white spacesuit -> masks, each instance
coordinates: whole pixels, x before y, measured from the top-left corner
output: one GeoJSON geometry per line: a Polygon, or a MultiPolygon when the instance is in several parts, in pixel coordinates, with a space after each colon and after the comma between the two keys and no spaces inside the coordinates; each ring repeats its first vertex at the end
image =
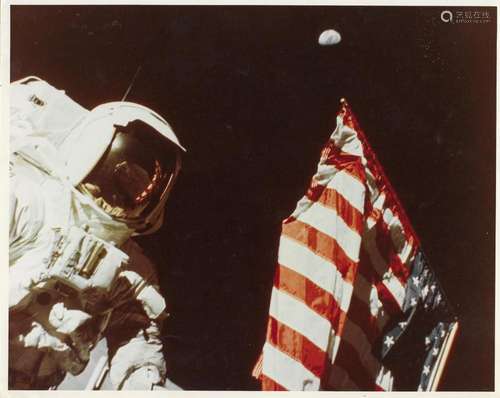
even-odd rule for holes
{"type": "Polygon", "coordinates": [[[164,383],[166,370],[160,331],[165,312],[165,301],[160,293],[154,267],[130,236],[154,232],[162,224],[164,204],[180,168],[180,155],[183,150],[171,128],[163,118],[148,108],[128,102],[112,102],[88,111],[69,98],[64,92],[35,77],[29,77],[11,84],[10,184],[9,279],[9,389],[45,389],[57,387],[67,372],[76,375],[83,371],[89,359],[89,353],[100,339],[106,338],[109,351],[109,376],[114,389],[149,389],[164,383]]]}

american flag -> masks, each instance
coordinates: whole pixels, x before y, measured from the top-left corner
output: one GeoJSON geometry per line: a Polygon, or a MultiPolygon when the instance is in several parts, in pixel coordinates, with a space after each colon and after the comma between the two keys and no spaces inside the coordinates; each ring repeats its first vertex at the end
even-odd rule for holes
{"type": "Polygon", "coordinates": [[[305,196],[299,201],[293,214],[283,222],[278,254],[278,262],[272,289],[266,340],[253,374],[261,380],[262,390],[435,390],[445,364],[458,325],[435,275],[422,253],[419,241],[392,187],[346,101],[341,99],[341,108],[337,116],[337,126],[323,149],[316,173],[305,196]]]}

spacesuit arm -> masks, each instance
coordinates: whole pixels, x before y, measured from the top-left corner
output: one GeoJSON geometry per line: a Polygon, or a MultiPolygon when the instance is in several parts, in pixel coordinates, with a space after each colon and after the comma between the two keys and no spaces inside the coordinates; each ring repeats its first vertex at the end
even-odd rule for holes
{"type": "Polygon", "coordinates": [[[110,378],[113,385],[116,389],[126,389],[151,390],[153,386],[164,382],[166,370],[160,333],[161,327],[158,321],[139,319],[141,315],[139,309],[131,305],[127,305],[112,316],[111,324],[106,333],[110,357],[110,378]]]}
{"type": "Polygon", "coordinates": [[[108,342],[110,362],[110,378],[113,385],[116,389],[150,390],[156,385],[163,384],[165,380],[166,368],[161,337],[161,328],[164,317],[165,301],[159,293],[158,284],[153,264],[143,255],[139,246],[130,240],[123,249],[130,257],[130,262],[126,270],[121,272],[113,301],[124,302],[114,309],[105,333],[108,342]]]}
{"type": "Polygon", "coordinates": [[[43,226],[44,214],[44,209],[41,200],[39,200],[39,193],[36,185],[29,180],[13,174],[10,178],[9,219],[9,308],[13,309],[23,305],[22,303],[28,298],[31,288],[36,282],[40,275],[41,260],[24,257],[24,261],[17,261],[28,251],[36,247],[38,237],[43,226]]]}

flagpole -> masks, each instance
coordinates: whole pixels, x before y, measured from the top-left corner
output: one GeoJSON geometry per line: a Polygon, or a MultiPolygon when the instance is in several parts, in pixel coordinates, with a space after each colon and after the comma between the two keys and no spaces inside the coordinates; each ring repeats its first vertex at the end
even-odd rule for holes
{"type": "Polygon", "coordinates": [[[455,339],[458,328],[458,321],[455,321],[451,331],[450,332],[442,349],[441,353],[441,357],[438,362],[437,369],[433,380],[428,391],[437,391],[438,386],[440,382],[443,372],[448,360],[449,355],[455,339]]]}

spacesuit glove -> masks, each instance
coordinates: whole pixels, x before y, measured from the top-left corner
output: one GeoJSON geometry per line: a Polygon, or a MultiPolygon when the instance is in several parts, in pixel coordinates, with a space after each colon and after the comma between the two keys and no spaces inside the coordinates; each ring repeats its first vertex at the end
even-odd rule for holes
{"type": "Polygon", "coordinates": [[[137,369],[126,378],[122,386],[122,390],[152,390],[157,384],[161,384],[163,381],[161,377],[159,369],[155,366],[151,365],[147,365],[137,369]]]}

